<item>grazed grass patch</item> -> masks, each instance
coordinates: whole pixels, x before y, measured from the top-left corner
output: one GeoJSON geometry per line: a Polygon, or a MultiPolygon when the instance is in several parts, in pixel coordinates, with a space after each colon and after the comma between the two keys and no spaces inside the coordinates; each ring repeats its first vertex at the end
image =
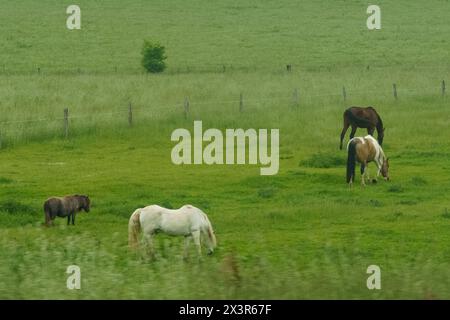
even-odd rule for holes
{"type": "Polygon", "coordinates": [[[344,167],[346,164],[346,160],[343,156],[338,153],[329,153],[322,152],[314,154],[305,160],[300,161],[299,166],[315,168],[325,168],[344,167]]]}
{"type": "Polygon", "coordinates": [[[8,184],[13,183],[13,180],[9,178],[4,177],[0,177],[0,184],[8,184]]]}
{"type": "Polygon", "coordinates": [[[450,212],[446,207],[443,211],[443,214],[442,212],[441,216],[446,219],[450,219],[450,212]]]}
{"type": "Polygon", "coordinates": [[[421,177],[412,177],[410,181],[411,184],[415,186],[424,186],[428,184],[427,180],[421,177]]]}
{"type": "Polygon", "coordinates": [[[388,193],[389,192],[394,193],[403,193],[405,191],[404,187],[400,184],[393,184],[391,185],[387,188],[388,193]]]}
{"type": "Polygon", "coordinates": [[[36,208],[29,206],[17,201],[13,200],[8,200],[1,203],[0,204],[0,211],[5,212],[11,214],[26,214],[24,215],[30,214],[34,214],[37,212],[36,208]]]}
{"type": "Polygon", "coordinates": [[[273,187],[267,187],[258,190],[258,196],[261,198],[265,198],[265,199],[274,197],[274,196],[276,193],[276,189],[273,187]]]}

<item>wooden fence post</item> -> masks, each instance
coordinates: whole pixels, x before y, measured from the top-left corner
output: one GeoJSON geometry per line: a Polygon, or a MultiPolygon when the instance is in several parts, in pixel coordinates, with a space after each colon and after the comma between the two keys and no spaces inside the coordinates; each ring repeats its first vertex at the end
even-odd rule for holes
{"type": "Polygon", "coordinates": [[[442,80],[442,96],[445,96],[445,92],[446,88],[445,84],[445,80],[442,80]]]}
{"type": "Polygon", "coordinates": [[[395,99],[399,98],[398,97],[397,92],[397,87],[395,83],[393,85],[393,94],[395,99]]]}
{"type": "Polygon", "coordinates": [[[128,109],[128,123],[131,128],[132,125],[132,119],[133,121],[132,113],[132,105],[130,101],[128,109]]]}
{"type": "Polygon", "coordinates": [[[344,85],[342,89],[343,99],[345,103],[347,96],[345,86],[344,85]]]}
{"type": "Polygon", "coordinates": [[[189,108],[189,101],[188,97],[185,97],[184,104],[184,116],[186,120],[188,118],[189,108]]]}
{"type": "Polygon", "coordinates": [[[68,108],[65,108],[64,111],[64,128],[65,136],[66,140],[68,138],[69,130],[69,112],[68,108]]]}
{"type": "Polygon", "coordinates": [[[244,105],[243,102],[243,95],[241,91],[240,96],[239,111],[242,112],[243,112],[244,105]]]}

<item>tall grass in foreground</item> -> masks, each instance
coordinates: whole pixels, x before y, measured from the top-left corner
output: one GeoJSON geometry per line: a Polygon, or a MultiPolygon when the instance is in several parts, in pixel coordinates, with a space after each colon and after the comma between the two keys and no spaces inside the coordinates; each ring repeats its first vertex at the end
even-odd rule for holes
{"type": "Polygon", "coordinates": [[[20,242],[12,242],[3,238],[0,243],[0,259],[9,262],[0,264],[0,274],[10,276],[1,278],[0,299],[180,299],[188,297],[194,299],[355,299],[387,298],[394,299],[435,299],[448,297],[449,278],[446,264],[435,263],[428,253],[422,252],[402,266],[392,265],[393,261],[398,261],[398,252],[387,249],[383,261],[378,261],[382,271],[382,291],[367,291],[364,253],[357,245],[345,248],[326,246],[307,260],[301,262],[287,258],[282,261],[275,262],[261,254],[252,258],[252,264],[245,263],[246,257],[235,254],[218,254],[198,260],[193,251],[188,261],[182,260],[180,248],[181,242],[166,238],[157,240],[159,251],[156,260],[150,261],[144,257],[127,252],[125,243],[117,234],[113,234],[108,245],[85,232],[63,227],[71,235],[62,242],[58,241],[55,230],[39,235],[36,230],[25,228],[21,233],[3,232],[3,237],[20,236],[20,242]],[[81,290],[66,290],[66,268],[70,263],[81,267],[81,290]],[[386,271],[395,268],[395,273],[386,271]]]}

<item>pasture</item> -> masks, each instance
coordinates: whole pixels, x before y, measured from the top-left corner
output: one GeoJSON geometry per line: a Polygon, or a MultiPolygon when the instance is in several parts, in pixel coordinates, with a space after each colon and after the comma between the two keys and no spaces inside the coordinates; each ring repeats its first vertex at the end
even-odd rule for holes
{"type": "MultiPolygon", "coordinates": [[[[441,96],[441,80],[450,81],[448,25],[450,4],[446,1],[379,1],[382,12],[382,30],[368,31],[365,25],[367,4],[362,1],[196,1],[95,1],[77,1],[82,11],[82,30],[70,31],[65,28],[65,3],[24,1],[2,5],[0,47],[0,127],[0,299],[182,299],[315,299],[450,299],[450,200],[450,107],[448,94],[441,96]],[[274,176],[259,176],[259,165],[197,165],[177,166],[171,163],[171,132],[177,128],[192,130],[194,120],[202,120],[204,128],[280,128],[280,172],[274,176]],[[218,243],[217,252],[198,261],[192,248],[191,259],[183,261],[182,239],[157,235],[155,261],[127,252],[127,220],[135,209],[152,203],[177,208],[189,202],[207,213],[215,229],[218,243]],[[386,128],[383,148],[390,160],[391,181],[359,187],[359,174],[352,190],[345,183],[346,152],[338,150],[343,111],[350,105],[373,105],[381,115],[386,128]],[[54,228],[44,228],[43,203],[47,196],[84,193],[91,198],[91,212],[78,214],[76,226],[66,226],[66,219],[56,219],[54,228]],[[159,40],[167,48],[168,70],[160,75],[145,75],[139,66],[141,42],[146,38],[159,40]],[[66,289],[66,267],[74,264],[81,267],[81,290],[66,289]],[[368,290],[366,268],[375,263],[382,271],[382,290],[368,290]],[[62,109],[70,108],[69,139],[64,139],[62,109]],[[183,113],[184,97],[189,97],[190,111],[186,120],[183,113]],[[133,126],[128,126],[128,103],[133,105],[133,126]],[[398,100],[392,95],[392,83],[398,86],[398,100]],[[239,112],[239,93],[243,94],[243,112],[239,112]],[[299,91],[298,105],[293,96],[295,88],[299,91]],[[345,86],[347,96],[344,102],[341,87],[345,86]],[[294,70],[286,72],[286,64],[292,64],[294,70]]],[[[368,165],[372,177],[375,173],[374,164],[368,165]]]]}

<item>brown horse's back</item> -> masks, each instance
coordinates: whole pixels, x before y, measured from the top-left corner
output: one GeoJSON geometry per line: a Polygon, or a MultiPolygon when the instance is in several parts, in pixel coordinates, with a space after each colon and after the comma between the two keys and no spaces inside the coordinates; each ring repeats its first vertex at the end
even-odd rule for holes
{"type": "Polygon", "coordinates": [[[366,107],[362,107],[352,106],[344,111],[343,117],[344,122],[343,127],[340,138],[340,149],[342,149],[343,140],[347,129],[351,126],[352,130],[350,134],[350,139],[352,139],[356,132],[357,128],[366,128],[369,135],[373,135],[374,130],[376,129],[378,133],[378,141],[380,145],[382,145],[384,136],[384,129],[382,121],[376,110],[372,106],[366,107]]]}
{"type": "Polygon", "coordinates": [[[373,107],[369,107],[365,108],[361,107],[351,107],[344,111],[344,115],[349,121],[350,125],[355,126],[362,128],[367,128],[376,127],[378,122],[378,115],[373,107]]]}

